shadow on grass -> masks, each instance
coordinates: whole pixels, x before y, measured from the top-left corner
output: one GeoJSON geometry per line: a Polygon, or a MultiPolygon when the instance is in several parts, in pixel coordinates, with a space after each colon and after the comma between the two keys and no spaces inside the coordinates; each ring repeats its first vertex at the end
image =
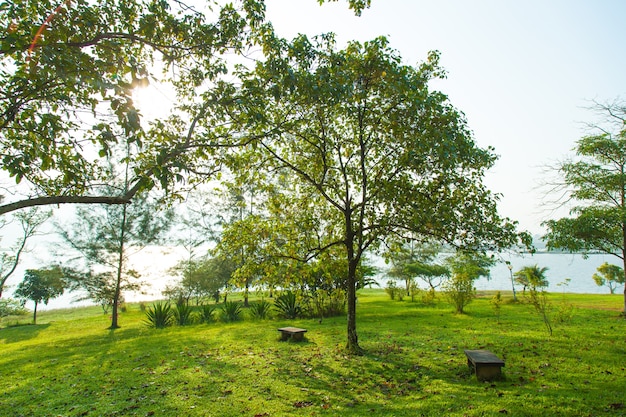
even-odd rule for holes
{"type": "Polygon", "coordinates": [[[37,337],[40,332],[48,328],[50,325],[49,323],[43,324],[34,324],[30,323],[28,324],[19,324],[19,325],[0,328],[0,340],[4,340],[6,344],[7,343],[14,343],[30,339],[37,337]]]}

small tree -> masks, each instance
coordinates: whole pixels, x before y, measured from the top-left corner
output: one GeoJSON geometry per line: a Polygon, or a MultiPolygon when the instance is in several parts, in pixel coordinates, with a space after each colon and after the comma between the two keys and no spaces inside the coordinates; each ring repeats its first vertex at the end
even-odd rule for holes
{"type": "MultiPolygon", "coordinates": [[[[19,223],[21,229],[19,235],[12,246],[7,250],[0,250],[0,297],[1,297],[7,281],[13,274],[16,270],[22,255],[27,249],[26,244],[29,239],[37,235],[37,231],[40,226],[51,217],[52,211],[43,211],[37,208],[30,208],[30,209],[17,212],[13,216],[19,223]]],[[[0,218],[0,228],[7,224],[4,219],[0,218]]]]}
{"type": "Polygon", "coordinates": [[[182,260],[169,271],[181,277],[181,281],[173,287],[167,287],[163,294],[169,298],[177,302],[182,299],[188,302],[191,297],[195,297],[197,305],[202,298],[213,297],[217,303],[219,300],[220,291],[228,285],[235,268],[234,262],[229,259],[224,259],[217,257],[198,259],[190,260],[182,260]]]}
{"type": "Polygon", "coordinates": [[[545,275],[548,269],[547,267],[540,268],[536,265],[532,266],[525,266],[514,274],[516,281],[524,286],[524,294],[527,302],[533,306],[542,319],[550,335],[552,335],[553,330],[550,318],[550,304],[547,296],[547,292],[543,289],[549,285],[548,281],[545,275]],[[527,295],[525,291],[528,286],[529,292],[527,295]]]}
{"type": "MultiPolygon", "coordinates": [[[[81,290],[85,291],[85,295],[76,299],[76,301],[81,301],[90,300],[101,306],[104,314],[109,313],[115,304],[116,298],[116,274],[112,271],[96,273],[92,271],[77,271],[66,269],[65,274],[70,290],[81,290]]],[[[142,284],[139,282],[129,281],[123,284],[123,291],[137,291],[141,289],[142,284]]],[[[133,270],[128,270],[124,273],[129,277],[138,278],[139,274],[133,270]]],[[[118,297],[117,302],[121,305],[124,301],[123,292],[118,297]]]]}
{"type": "Polygon", "coordinates": [[[611,265],[606,262],[597,268],[598,273],[593,274],[592,278],[598,286],[604,286],[606,285],[609,289],[611,294],[614,294],[616,289],[619,284],[624,284],[625,280],[624,269],[616,265],[611,265]]]}
{"type": "Polygon", "coordinates": [[[416,276],[428,276],[431,271],[429,263],[437,256],[440,250],[440,245],[425,243],[419,243],[413,240],[402,242],[397,242],[393,241],[389,244],[389,248],[385,254],[386,261],[390,261],[392,265],[387,274],[393,278],[403,280],[405,284],[406,294],[410,295],[413,281],[416,276]]]}
{"type": "Polygon", "coordinates": [[[445,298],[455,307],[455,312],[459,314],[464,314],[464,307],[472,301],[475,297],[475,292],[474,281],[482,276],[489,277],[490,271],[489,269],[494,263],[493,259],[482,254],[473,252],[459,252],[456,256],[452,257],[447,260],[451,273],[451,277],[443,284],[445,298]]]}
{"type": "Polygon", "coordinates": [[[491,298],[490,303],[492,307],[496,317],[498,324],[500,323],[501,308],[503,301],[500,290],[499,292],[498,290],[495,295],[491,298]]]}
{"type": "Polygon", "coordinates": [[[15,292],[16,297],[26,300],[30,300],[34,302],[33,324],[36,324],[37,308],[42,301],[45,305],[52,299],[62,295],[65,289],[65,282],[63,279],[63,274],[60,267],[56,266],[51,268],[35,270],[31,269],[27,270],[25,274],[24,279],[18,286],[15,292]]]}

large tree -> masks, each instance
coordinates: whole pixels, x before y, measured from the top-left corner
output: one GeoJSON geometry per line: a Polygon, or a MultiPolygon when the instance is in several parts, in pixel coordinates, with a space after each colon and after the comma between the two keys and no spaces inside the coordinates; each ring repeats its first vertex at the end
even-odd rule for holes
{"type": "MultiPolygon", "coordinates": [[[[573,204],[569,217],[548,221],[543,224],[549,229],[545,237],[548,248],[566,250],[586,254],[600,252],[616,256],[621,260],[626,269],[626,107],[622,102],[613,104],[599,106],[610,122],[603,128],[598,128],[598,133],[583,137],[578,141],[575,149],[576,157],[565,161],[558,166],[558,172],[563,181],[556,185],[566,192],[568,202],[573,204]]],[[[626,286],[624,292],[624,314],[626,317],[626,286]]]]}
{"type": "Polygon", "coordinates": [[[388,47],[386,39],[382,37],[366,43],[351,42],[345,49],[337,51],[333,36],[327,35],[310,40],[302,35],[291,42],[275,38],[269,32],[264,40],[267,56],[250,74],[244,75],[243,96],[252,99],[239,101],[239,119],[242,135],[255,139],[253,145],[265,168],[274,174],[288,170],[293,177],[292,189],[303,199],[297,218],[307,218],[321,226],[313,232],[290,237],[314,244],[319,252],[336,246],[342,248],[345,264],[345,287],[348,301],[347,350],[356,353],[360,351],[356,327],[356,305],[357,271],[366,251],[376,248],[381,240],[391,235],[410,237],[423,241],[443,241],[456,246],[483,249],[510,246],[518,241],[514,223],[499,216],[496,209],[497,197],[488,191],[482,183],[484,172],[492,166],[496,158],[491,149],[480,149],[474,142],[463,115],[452,106],[444,94],[429,89],[429,81],[444,76],[435,51],[418,67],[403,65],[400,56],[388,47]]]}

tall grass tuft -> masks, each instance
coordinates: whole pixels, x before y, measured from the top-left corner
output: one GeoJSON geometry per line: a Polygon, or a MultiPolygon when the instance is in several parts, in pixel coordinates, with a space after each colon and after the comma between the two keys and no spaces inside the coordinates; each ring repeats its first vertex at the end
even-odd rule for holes
{"type": "Polygon", "coordinates": [[[172,325],[174,320],[174,316],[173,312],[169,303],[164,303],[158,302],[155,303],[145,311],[146,318],[145,322],[149,327],[154,328],[164,328],[172,325]]]}

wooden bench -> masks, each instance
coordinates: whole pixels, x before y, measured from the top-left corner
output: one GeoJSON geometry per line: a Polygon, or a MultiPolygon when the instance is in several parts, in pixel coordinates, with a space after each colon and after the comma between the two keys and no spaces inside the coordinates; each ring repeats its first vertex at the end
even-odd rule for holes
{"type": "Polygon", "coordinates": [[[299,341],[303,340],[304,333],[308,331],[305,329],[293,327],[284,327],[277,330],[281,332],[281,340],[288,340],[290,339],[294,341],[299,341]]]}
{"type": "Polygon", "coordinates": [[[468,366],[474,370],[478,380],[492,380],[502,378],[501,369],[506,363],[488,350],[463,350],[468,360],[468,366]]]}

